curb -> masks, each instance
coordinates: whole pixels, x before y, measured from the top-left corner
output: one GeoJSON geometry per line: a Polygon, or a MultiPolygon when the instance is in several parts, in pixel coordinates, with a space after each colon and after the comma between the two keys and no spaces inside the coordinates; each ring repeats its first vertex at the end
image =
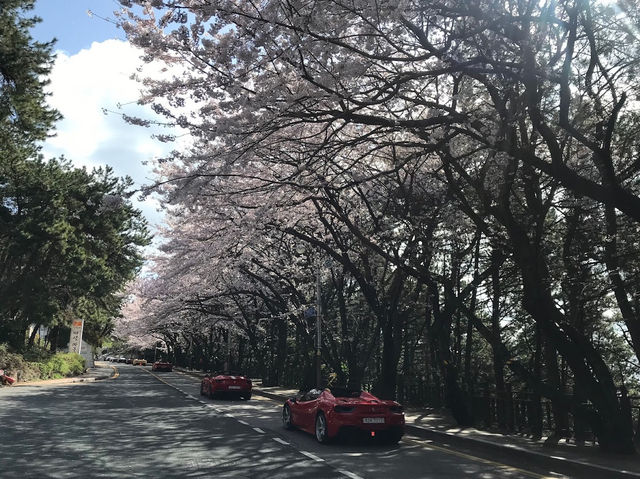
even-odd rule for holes
{"type": "Polygon", "coordinates": [[[493,454],[507,455],[515,461],[524,462],[535,460],[536,464],[546,467],[554,471],[571,476],[584,475],[591,477],[603,477],[615,479],[640,479],[640,473],[632,471],[615,469],[610,467],[562,457],[549,455],[539,452],[526,449],[516,445],[502,444],[477,438],[460,436],[443,431],[407,424],[405,429],[412,434],[423,439],[429,439],[441,442],[448,442],[451,446],[468,447],[493,454]]]}
{"type": "Polygon", "coordinates": [[[115,379],[120,375],[114,366],[110,366],[113,370],[112,374],[108,375],[103,375],[92,377],[75,377],[55,379],[24,382],[16,383],[11,387],[41,387],[68,384],[99,381],[109,379],[115,379]]]}

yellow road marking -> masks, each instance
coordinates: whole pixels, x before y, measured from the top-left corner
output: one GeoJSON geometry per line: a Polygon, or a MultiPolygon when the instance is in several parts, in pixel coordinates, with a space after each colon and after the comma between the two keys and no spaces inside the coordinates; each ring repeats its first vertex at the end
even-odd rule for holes
{"type": "Polygon", "coordinates": [[[151,371],[144,369],[145,372],[151,375],[157,379],[161,382],[177,390],[177,388],[173,385],[169,383],[160,377],[156,374],[155,374],[151,371]]]}

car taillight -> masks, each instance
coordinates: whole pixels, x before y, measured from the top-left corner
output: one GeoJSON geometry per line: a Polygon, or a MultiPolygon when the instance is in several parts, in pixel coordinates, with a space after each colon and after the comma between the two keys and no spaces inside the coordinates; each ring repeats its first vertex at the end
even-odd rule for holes
{"type": "Polygon", "coordinates": [[[338,413],[345,413],[352,412],[354,409],[354,407],[352,406],[337,405],[334,407],[334,411],[338,413]]]}
{"type": "Polygon", "coordinates": [[[403,406],[399,406],[400,405],[396,406],[390,406],[390,411],[394,413],[403,413],[404,409],[403,406]]]}

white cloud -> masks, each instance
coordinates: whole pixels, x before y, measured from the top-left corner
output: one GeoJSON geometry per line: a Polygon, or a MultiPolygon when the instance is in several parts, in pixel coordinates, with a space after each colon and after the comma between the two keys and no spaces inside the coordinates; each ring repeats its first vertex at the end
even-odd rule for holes
{"type": "MultiPolygon", "coordinates": [[[[43,152],[47,157],[64,155],[76,165],[90,167],[110,165],[118,176],[129,175],[138,186],[150,183],[153,178],[150,165],[146,167],[145,162],[163,156],[171,148],[150,138],[152,129],[130,126],[117,114],[104,112],[119,112],[151,119],[154,115],[148,108],[135,104],[139,94],[140,85],[130,77],[141,64],[140,51],[127,42],[113,39],[98,43],[94,42],[89,49],[82,50],[73,56],[59,51],[50,78],[51,82],[48,88],[51,93],[49,103],[65,117],[56,125],[56,135],[45,143],[43,152]]],[[[151,223],[156,224],[162,221],[161,216],[157,211],[157,202],[151,198],[137,204],[151,223]]]]}

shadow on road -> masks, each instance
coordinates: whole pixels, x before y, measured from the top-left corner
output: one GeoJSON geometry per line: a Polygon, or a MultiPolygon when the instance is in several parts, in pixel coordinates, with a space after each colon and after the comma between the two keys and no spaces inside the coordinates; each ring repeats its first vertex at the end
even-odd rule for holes
{"type": "Polygon", "coordinates": [[[296,478],[331,477],[331,470],[325,465],[309,460],[301,460],[300,455],[290,448],[285,448],[245,427],[239,427],[236,420],[214,415],[211,410],[161,383],[148,374],[121,374],[117,381],[48,388],[25,388],[1,391],[2,453],[4,458],[0,471],[0,477],[33,478],[99,477],[118,478],[144,477],[148,478],[245,477],[296,478]]]}

